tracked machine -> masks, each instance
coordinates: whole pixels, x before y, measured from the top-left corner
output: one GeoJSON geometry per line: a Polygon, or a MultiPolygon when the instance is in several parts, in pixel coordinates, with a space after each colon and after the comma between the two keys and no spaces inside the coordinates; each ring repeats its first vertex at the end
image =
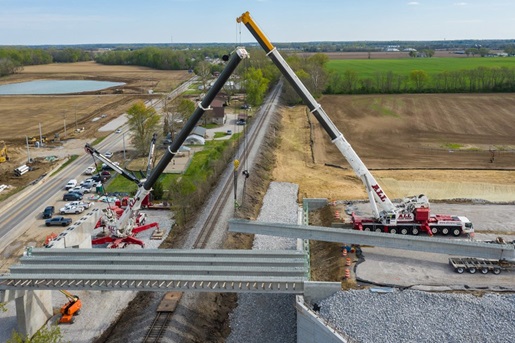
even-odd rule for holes
{"type": "Polygon", "coordinates": [[[351,146],[324,111],[277,50],[268,39],[257,25],[247,11],[237,18],[237,22],[244,24],[304,102],[357,175],[362,181],[366,189],[372,210],[373,216],[365,217],[352,214],[352,222],[353,228],[359,230],[417,235],[425,231],[429,235],[438,234],[459,236],[463,234],[473,234],[473,225],[465,216],[446,215],[430,215],[430,206],[428,198],[424,195],[407,198],[398,204],[394,204],[388,197],[351,146]]]}

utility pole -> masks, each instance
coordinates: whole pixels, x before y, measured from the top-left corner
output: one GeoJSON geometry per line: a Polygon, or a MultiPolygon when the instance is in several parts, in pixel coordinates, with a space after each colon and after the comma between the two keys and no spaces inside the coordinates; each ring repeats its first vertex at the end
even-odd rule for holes
{"type": "Polygon", "coordinates": [[[39,127],[40,139],[40,146],[43,146],[43,139],[42,134],[41,123],[39,123],[39,127]]]}
{"type": "Polygon", "coordinates": [[[64,135],[63,139],[66,139],[66,113],[67,112],[63,111],[63,115],[64,127],[64,135]]]}
{"type": "Polygon", "coordinates": [[[27,149],[28,159],[29,164],[31,160],[30,155],[30,151],[29,147],[28,136],[26,136],[26,143],[27,149]]]}
{"type": "Polygon", "coordinates": [[[77,117],[77,105],[73,106],[75,107],[75,118],[76,130],[78,130],[77,117]]]}

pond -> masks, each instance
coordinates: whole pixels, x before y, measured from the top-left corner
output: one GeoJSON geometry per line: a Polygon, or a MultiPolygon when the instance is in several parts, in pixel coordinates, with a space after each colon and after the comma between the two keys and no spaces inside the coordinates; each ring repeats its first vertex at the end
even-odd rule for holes
{"type": "Polygon", "coordinates": [[[76,93],[94,91],[123,85],[126,83],[120,82],[84,80],[37,80],[26,82],[0,85],[0,95],[31,95],[54,94],[59,94],[76,93]]]}

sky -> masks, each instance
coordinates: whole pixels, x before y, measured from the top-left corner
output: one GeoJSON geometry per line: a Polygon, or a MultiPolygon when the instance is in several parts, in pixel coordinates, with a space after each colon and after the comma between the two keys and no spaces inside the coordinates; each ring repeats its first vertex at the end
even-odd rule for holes
{"type": "Polygon", "coordinates": [[[255,42],[245,27],[236,23],[236,17],[248,11],[271,42],[356,41],[488,39],[515,39],[515,0],[429,0],[409,1],[387,0],[158,0],[0,0],[0,45],[37,45],[123,43],[227,43],[255,42]]]}

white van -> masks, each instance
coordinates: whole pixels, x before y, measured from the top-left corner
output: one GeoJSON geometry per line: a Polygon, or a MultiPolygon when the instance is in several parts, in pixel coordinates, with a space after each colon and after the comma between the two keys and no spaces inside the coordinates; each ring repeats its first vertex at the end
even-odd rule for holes
{"type": "Polygon", "coordinates": [[[68,190],[77,186],[77,181],[76,179],[72,179],[66,184],[65,189],[68,190]]]}

